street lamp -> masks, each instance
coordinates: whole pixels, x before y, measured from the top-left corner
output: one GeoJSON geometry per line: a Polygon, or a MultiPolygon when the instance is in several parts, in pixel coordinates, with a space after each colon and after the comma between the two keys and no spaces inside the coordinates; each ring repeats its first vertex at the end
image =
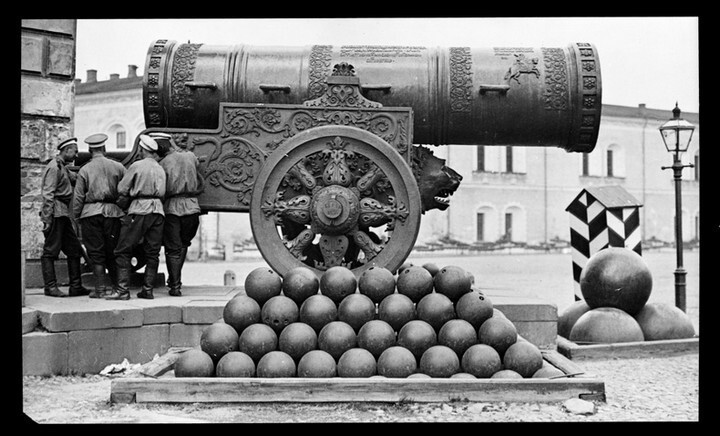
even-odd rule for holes
{"type": "Polygon", "coordinates": [[[664,170],[672,168],[675,185],[675,228],[676,246],[677,266],[675,272],[675,298],[676,306],[684,312],[686,311],[686,282],[685,277],[687,273],[683,266],[682,212],[681,205],[681,181],[683,168],[695,166],[691,164],[682,164],[680,160],[680,154],[687,151],[694,131],[695,126],[680,117],[681,112],[676,101],[676,105],[673,111],[673,117],[659,128],[663,141],[668,152],[673,153],[673,165],[660,167],[664,170]]]}

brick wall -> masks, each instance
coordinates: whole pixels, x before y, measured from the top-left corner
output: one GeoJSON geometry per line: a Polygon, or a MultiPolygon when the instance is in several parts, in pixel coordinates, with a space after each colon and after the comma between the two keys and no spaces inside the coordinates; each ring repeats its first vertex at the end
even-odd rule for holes
{"type": "Polygon", "coordinates": [[[20,182],[21,248],[29,259],[39,259],[43,241],[38,213],[40,204],[40,179],[44,165],[56,155],[56,144],[73,135],[74,90],[76,33],[76,20],[21,20],[21,85],[20,168],[21,178],[20,182]]]}

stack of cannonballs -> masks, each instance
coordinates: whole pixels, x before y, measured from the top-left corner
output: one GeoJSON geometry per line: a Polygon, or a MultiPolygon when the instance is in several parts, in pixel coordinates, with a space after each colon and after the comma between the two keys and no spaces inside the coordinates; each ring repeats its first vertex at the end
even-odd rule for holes
{"type": "Polygon", "coordinates": [[[300,267],[290,271],[282,278],[268,267],[254,269],[245,279],[245,293],[236,295],[225,306],[222,320],[206,327],[201,336],[200,347],[184,352],[175,363],[175,377],[298,377],[315,378],[338,377],[373,377],[406,378],[412,377],[519,378],[563,376],[562,371],[547,363],[536,346],[518,336],[516,328],[473,284],[475,277],[456,265],[439,268],[430,262],[420,267],[406,262],[395,275],[383,267],[370,267],[357,279],[349,269],[339,266],[329,268],[320,279],[308,268],[300,267]]]}
{"type": "Polygon", "coordinates": [[[651,273],[644,259],[637,253],[629,248],[617,247],[609,247],[599,251],[590,257],[580,276],[580,289],[584,299],[572,303],[558,318],[558,335],[580,344],[596,344],[681,339],[691,338],[695,336],[694,326],[686,313],[676,307],[666,303],[648,303],[653,283],[651,273]]]}

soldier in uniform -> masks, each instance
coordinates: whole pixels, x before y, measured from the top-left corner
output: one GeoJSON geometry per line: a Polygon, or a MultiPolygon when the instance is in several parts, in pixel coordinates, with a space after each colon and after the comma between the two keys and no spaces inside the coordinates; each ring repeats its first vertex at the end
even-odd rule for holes
{"type": "Polygon", "coordinates": [[[146,135],[140,135],[139,142],[141,159],[130,165],[118,186],[118,192],[121,197],[126,197],[131,200],[125,217],[121,218],[121,228],[115,252],[118,274],[118,281],[111,294],[104,297],[110,300],[126,300],[130,298],[128,286],[129,282],[133,249],[141,240],[146,260],[142,289],[137,295],[138,298],[152,299],[154,283],[159,263],[159,252],[161,248],[164,219],[162,200],[165,194],[166,184],[165,172],[158,163],[158,146],[155,140],[146,135]]]}
{"type": "Polygon", "coordinates": [[[204,180],[199,172],[199,160],[195,154],[179,147],[172,139],[170,135],[162,133],[151,134],[157,141],[160,147],[168,151],[160,163],[166,174],[166,193],[164,205],[165,219],[163,238],[168,276],[167,284],[170,296],[181,296],[181,273],[191,241],[196,235],[199,225],[199,218],[201,211],[197,197],[204,189],[204,180]]]}
{"type": "Polygon", "coordinates": [[[80,222],[83,241],[92,264],[95,281],[95,289],[89,294],[89,298],[103,298],[106,292],[106,268],[113,284],[117,283],[117,273],[114,253],[120,228],[120,218],[125,214],[116,203],[119,197],[118,192],[118,185],[126,171],[122,164],[106,157],[105,143],[108,138],[106,134],[98,133],[85,139],[92,155],[91,160],[78,171],[74,192],[73,207],[73,214],[80,222]]]}
{"type": "Polygon", "coordinates": [[[73,162],[78,151],[77,138],[69,138],[58,145],[59,154],[47,164],[43,172],[41,190],[43,201],[40,213],[40,219],[43,224],[44,244],[41,259],[41,267],[44,283],[44,294],[53,297],[67,297],[58,287],[55,271],[55,263],[61,251],[66,255],[69,280],[69,296],[75,296],[88,295],[90,291],[82,286],[80,258],[83,254],[83,249],[75,230],[70,208],[73,192],[73,185],[77,175],[68,169],[67,164],[73,162]]]}

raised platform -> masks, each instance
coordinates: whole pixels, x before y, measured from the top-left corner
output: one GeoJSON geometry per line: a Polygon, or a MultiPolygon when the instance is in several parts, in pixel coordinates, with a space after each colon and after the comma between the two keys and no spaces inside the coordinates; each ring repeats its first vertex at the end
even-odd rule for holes
{"type": "MultiPolygon", "coordinates": [[[[40,288],[26,289],[22,318],[23,375],[38,375],[97,374],[108,365],[122,362],[126,358],[129,362],[143,364],[151,361],[155,355],[161,356],[174,347],[199,347],[201,333],[206,326],[221,319],[225,303],[239,293],[244,293],[243,286],[184,286],[182,297],[170,297],[164,285],[154,289],[155,300],[144,300],[135,298],[139,288],[131,287],[131,299],[127,301],[109,301],[84,297],[53,298],[44,296],[40,288]]],[[[515,294],[510,291],[484,291],[495,307],[516,325],[519,334],[542,349],[555,349],[557,334],[557,306],[534,298],[515,294]]]]}

